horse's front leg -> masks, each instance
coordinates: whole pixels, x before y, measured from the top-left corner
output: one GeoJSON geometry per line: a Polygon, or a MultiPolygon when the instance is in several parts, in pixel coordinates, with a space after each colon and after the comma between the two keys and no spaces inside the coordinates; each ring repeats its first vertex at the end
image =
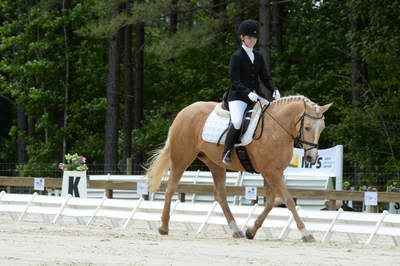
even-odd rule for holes
{"type": "Polygon", "coordinates": [[[297,212],[295,203],[292,197],[287,189],[283,183],[282,182],[278,189],[280,192],[285,201],[287,206],[291,212],[296,222],[297,226],[297,227],[302,234],[302,240],[305,242],[311,242],[315,241],[315,239],[312,234],[307,231],[306,229],[303,221],[297,212]]]}
{"type": "Polygon", "coordinates": [[[276,195],[275,191],[269,182],[268,184],[265,189],[266,189],[267,193],[268,200],[267,205],[264,209],[262,213],[258,216],[253,226],[253,227],[248,228],[246,231],[246,236],[248,239],[252,239],[256,236],[257,231],[262,225],[268,214],[274,206],[276,195]]]}

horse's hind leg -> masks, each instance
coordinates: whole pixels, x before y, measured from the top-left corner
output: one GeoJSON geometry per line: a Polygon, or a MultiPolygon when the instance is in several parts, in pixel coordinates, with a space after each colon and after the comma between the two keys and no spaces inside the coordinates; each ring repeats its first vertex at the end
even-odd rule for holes
{"type": "Polygon", "coordinates": [[[220,205],[223,211],[225,217],[229,226],[233,232],[232,236],[235,238],[239,238],[244,237],[244,235],[237,225],[235,220],[230,210],[227,200],[225,185],[226,181],[226,170],[223,168],[217,165],[205,157],[199,158],[207,165],[211,172],[213,177],[214,183],[214,194],[216,199],[220,205]]]}
{"type": "Polygon", "coordinates": [[[161,225],[158,230],[161,235],[167,235],[169,230],[170,209],[171,201],[173,196],[176,191],[177,187],[183,173],[186,169],[192,162],[195,158],[195,154],[190,155],[188,151],[185,155],[179,156],[179,158],[172,159],[172,165],[170,171],[170,177],[169,177],[165,194],[164,206],[163,208],[161,220],[161,225]]]}

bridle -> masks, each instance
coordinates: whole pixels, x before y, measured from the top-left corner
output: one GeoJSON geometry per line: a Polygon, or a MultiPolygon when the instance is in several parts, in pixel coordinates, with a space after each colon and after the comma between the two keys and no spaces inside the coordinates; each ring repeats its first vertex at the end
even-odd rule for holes
{"type": "Polygon", "coordinates": [[[323,115],[319,117],[313,116],[309,114],[306,113],[306,109],[299,119],[296,123],[295,126],[300,122],[299,136],[295,137],[291,135],[295,142],[295,146],[297,146],[297,145],[301,148],[303,148],[305,152],[314,149],[318,149],[318,143],[314,143],[304,140],[304,118],[307,117],[315,120],[324,119],[324,117],[323,115]],[[305,148],[304,148],[303,144],[305,144],[312,147],[307,149],[305,148]]]}
{"type": "Polygon", "coordinates": [[[263,131],[263,117],[264,113],[266,113],[294,140],[295,146],[298,146],[306,151],[308,151],[314,149],[318,149],[318,143],[314,143],[304,140],[304,121],[305,117],[307,117],[316,120],[324,119],[324,116],[317,117],[309,114],[306,111],[306,104],[304,101],[304,111],[303,113],[296,123],[295,126],[300,123],[299,133],[298,136],[293,136],[276,118],[268,112],[266,112],[270,104],[269,103],[262,108],[261,118],[262,122],[262,130],[258,138],[253,138],[256,140],[260,138],[261,138],[263,131]],[[304,148],[303,144],[310,146],[312,147],[307,149],[305,148],[304,148]]]}

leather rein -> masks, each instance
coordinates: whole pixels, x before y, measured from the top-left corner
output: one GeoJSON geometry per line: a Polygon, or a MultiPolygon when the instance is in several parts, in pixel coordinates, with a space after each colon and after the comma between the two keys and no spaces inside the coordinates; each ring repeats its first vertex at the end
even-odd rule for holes
{"type": "MultiPolygon", "coordinates": [[[[257,102],[261,105],[262,110],[261,114],[261,118],[258,122],[262,121],[261,134],[257,137],[253,139],[256,140],[260,139],[263,133],[264,123],[264,113],[266,113],[294,140],[295,146],[298,146],[306,151],[308,151],[314,149],[318,149],[318,143],[314,143],[304,140],[304,121],[305,117],[307,117],[315,120],[324,119],[323,115],[319,117],[313,116],[307,113],[306,112],[306,107],[304,102],[304,112],[296,123],[295,125],[296,127],[299,122],[300,126],[298,136],[293,136],[273,115],[268,112],[266,112],[268,108],[271,104],[269,103],[263,107],[262,106],[260,101],[257,102]],[[310,146],[312,147],[307,149],[305,148],[304,148],[303,144],[310,146]]],[[[258,127],[258,123],[257,125],[256,129],[258,127]]]]}

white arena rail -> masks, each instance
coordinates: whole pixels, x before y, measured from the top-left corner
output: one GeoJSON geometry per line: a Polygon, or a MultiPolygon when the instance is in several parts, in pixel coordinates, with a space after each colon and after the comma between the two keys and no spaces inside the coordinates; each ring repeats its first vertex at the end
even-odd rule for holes
{"type": "MultiPolygon", "coordinates": [[[[138,220],[146,221],[150,229],[154,230],[159,223],[164,202],[156,201],[109,199],[104,198],[96,199],[46,196],[35,194],[31,195],[21,194],[9,194],[2,191],[0,195],[0,213],[6,213],[15,221],[29,221],[30,216],[40,217],[44,223],[76,222],[83,225],[90,225],[95,223],[97,219],[108,219],[113,226],[127,228],[138,220]]],[[[323,237],[319,241],[328,242],[339,232],[347,234],[351,242],[357,243],[359,235],[365,235],[369,238],[363,243],[367,245],[372,244],[378,236],[389,236],[397,247],[400,242],[400,214],[390,214],[386,211],[380,214],[368,213],[344,212],[341,208],[337,211],[323,211],[303,210],[299,208],[299,214],[303,219],[309,231],[322,232],[323,237]]],[[[207,233],[207,225],[220,225],[228,233],[227,224],[221,208],[216,202],[205,204],[182,203],[174,201],[171,208],[171,223],[184,223],[188,232],[207,233]]],[[[267,238],[284,240],[291,230],[297,230],[290,212],[285,208],[273,208],[262,226],[262,230],[267,238]],[[273,235],[271,229],[279,229],[279,234],[273,235]]],[[[243,231],[248,226],[253,224],[258,215],[263,211],[263,206],[253,205],[255,206],[231,206],[231,210],[236,219],[238,225],[243,231]]]]}
{"type": "MultiPolygon", "coordinates": [[[[333,185],[332,178],[318,174],[299,174],[287,173],[284,177],[286,186],[290,189],[318,189],[322,190],[333,189],[333,185]]],[[[264,179],[258,174],[253,174],[245,172],[227,172],[226,177],[226,185],[231,186],[254,186],[260,188],[264,186],[264,179]]],[[[183,184],[205,184],[212,185],[214,182],[210,171],[185,171],[180,181],[183,184]]],[[[90,180],[100,180],[105,181],[109,180],[116,181],[124,181],[147,182],[146,176],[140,175],[89,175],[90,180]]],[[[319,210],[325,207],[324,200],[297,199],[297,205],[304,209],[308,209],[319,210]]],[[[138,199],[141,197],[133,190],[113,190],[113,198],[120,199],[138,199]]],[[[210,203],[215,200],[213,195],[197,195],[188,193],[186,196],[186,201],[194,203],[197,202],[206,202],[210,203]]],[[[252,205],[251,201],[244,198],[244,196],[228,196],[228,202],[237,205],[252,205]]],[[[88,189],[88,198],[102,198],[104,195],[104,189],[88,189]]],[[[158,192],[151,195],[151,200],[164,200],[164,193],[158,192]]],[[[175,195],[173,199],[176,200],[179,198],[175,195]]],[[[167,182],[167,176],[162,179],[167,182]]]]}

